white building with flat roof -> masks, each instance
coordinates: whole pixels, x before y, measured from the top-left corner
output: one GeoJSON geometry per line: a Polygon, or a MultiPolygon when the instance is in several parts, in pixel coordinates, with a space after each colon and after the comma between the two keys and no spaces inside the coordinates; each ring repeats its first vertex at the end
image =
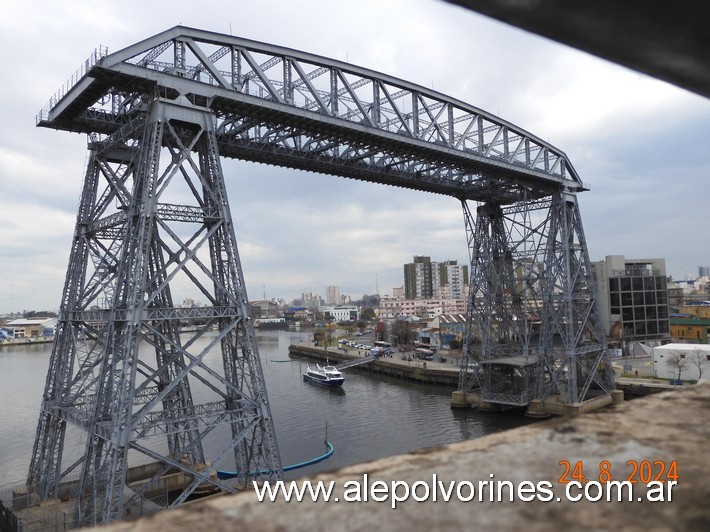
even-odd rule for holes
{"type": "Polygon", "coordinates": [[[655,378],[678,380],[680,371],[680,380],[687,380],[694,381],[699,379],[701,375],[705,379],[710,378],[710,345],[704,344],[669,344],[652,348],[653,364],[653,373],[655,378]]]}
{"type": "Polygon", "coordinates": [[[355,306],[323,306],[318,309],[320,313],[322,313],[325,319],[332,319],[337,322],[344,321],[357,321],[359,318],[359,309],[355,306]]]}

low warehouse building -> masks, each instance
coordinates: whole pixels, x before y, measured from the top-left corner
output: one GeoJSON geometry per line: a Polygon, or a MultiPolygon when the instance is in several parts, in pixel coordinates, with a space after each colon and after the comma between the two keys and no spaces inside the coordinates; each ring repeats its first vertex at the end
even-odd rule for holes
{"type": "Polygon", "coordinates": [[[674,380],[693,381],[710,377],[710,345],[690,344],[668,344],[663,346],[653,348],[653,363],[654,377],[674,380]]]}

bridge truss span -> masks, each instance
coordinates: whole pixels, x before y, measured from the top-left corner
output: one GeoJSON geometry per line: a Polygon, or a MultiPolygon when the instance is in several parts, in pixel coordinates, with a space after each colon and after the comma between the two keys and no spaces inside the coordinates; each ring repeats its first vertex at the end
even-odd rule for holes
{"type": "Polygon", "coordinates": [[[154,90],[167,99],[185,98],[195,105],[212,109],[217,119],[217,134],[220,155],[356,178],[483,201],[493,196],[500,199],[504,188],[511,203],[526,189],[528,196],[564,186],[577,192],[586,188],[564,153],[545,141],[481,109],[429,89],[378,72],[296,50],[178,26],[116,53],[86,62],[93,65],[77,83],[54,98],[38,117],[38,124],[78,132],[112,134],[140,112],[144,93],[154,90]]]}

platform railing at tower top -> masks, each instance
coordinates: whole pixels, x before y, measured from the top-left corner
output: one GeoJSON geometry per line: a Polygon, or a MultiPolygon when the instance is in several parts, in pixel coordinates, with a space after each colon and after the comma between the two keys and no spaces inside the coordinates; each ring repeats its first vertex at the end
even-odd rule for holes
{"type": "Polygon", "coordinates": [[[104,57],[108,55],[108,47],[99,45],[94,51],[75,72],[55,93],[44,107],[39,112],[36,117],[36,125],[48,118],[49,110],[66,95],[68,91],[80,81],[94,65],[100,61],[104,57]]]}

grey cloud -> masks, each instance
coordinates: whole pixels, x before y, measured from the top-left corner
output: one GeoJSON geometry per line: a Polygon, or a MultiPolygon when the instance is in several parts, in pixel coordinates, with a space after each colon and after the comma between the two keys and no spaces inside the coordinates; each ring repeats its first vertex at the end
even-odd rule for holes
{"type": "MultiPolygon", "coordinates": [[[[0,187],[3,202],[16,204],[33,195],[27,217],[47,208],[73,217],[78,203],[86,153],[84,137],[34,127],[35,114],[99,44],[116,51],[178,23],[243,36],[345,60],[431,87],[505,118],[563,148],[592,190],[579,196],[591,258],[614,253],[666,257],[671,274],[680,275],[710,261],[706,240],[699,234],[706,217],[708,163],[706,152],[710,107],[706,100],[683,96],[680,89],[659,90],[665,99],[658,106],[640,107],[637,96],[622,90],[579,94],[569,92],[586,86],[633,79],[619,74],[619,67],[591,61],[585,55],[439,1],[359,2],[358,7],[326,1],[237,3],[217,1],[207,11],[201,4],[149,3],[130,0],[114,5],[65,6],[46,0],[15,5],[1,22],[0,43],[8,52],[3,71],[12,73],[12,82],[2,85],[0,140],[0,159],[0,187]],[[578,119],[591,104],[618,110],[603,124],[578,119]],[[555,113],[558,98],[564,96],[569,107],[561,117],[555,113]],[[592,65],[594,79],[583,70],[592,65]]],[[[374,291],[377,283],[382,294],[402,284],[402,264],[418,253],[437,259],[468,259],[460,205],[454,199],[327,176],[236,161],[224,161],[224,170],[246,279],[251,297],[261,297],[264,285],[268,296],[292,298],[307,290],[323,293],[329,283],[356,297],[374,291]]],[[[37,236],[25,244],[0,252],[0,267],[18,286],[37,287],[25,306],[52,308],[57,306],[72,228],[48,238],[37,236]],[[49,255],[58,266],[46,271],[24,268],[25,264],[44,260],[49,255]]],[[[22,229],[4,225],[5,239],[23,240],[22,229]]],[[[8,310],[0,297],[0,314],[8,310]]]]}

